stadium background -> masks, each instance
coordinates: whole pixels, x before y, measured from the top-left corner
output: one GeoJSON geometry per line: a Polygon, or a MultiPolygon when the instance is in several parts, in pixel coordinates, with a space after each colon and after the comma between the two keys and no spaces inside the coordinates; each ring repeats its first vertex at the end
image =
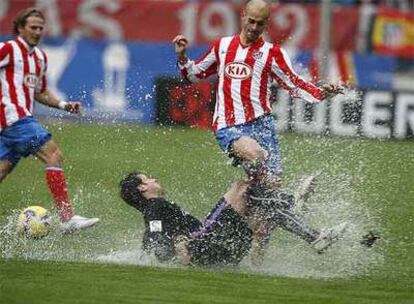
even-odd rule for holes
{"type": "MultiPolygon", "coordinates": [[[[44,47],[49,56],[49,84],[64,99],[82,100],[86,110],[85,117],[109,120],[130,120],[143,124],[175,122],[208,128],[210,117],[208,103],[214,102],[214,93],[209,93],[211,84],[206,83],[181,90],[181,95],[170,89],[178,84],[171,80],[178,76],[170,40],[177,33],[185,33],[192,45],[190,55],[197,58],[217,36],[234,34],[238,31],[240,6],[233,2],[217,1],[48,1],[3,1],[0,16],[0,34],[5,35],[10,32],[10,22],[17,11],[29,5],[36,4],[44,10],[48,20],[48,37],[44,42],[44,47]],[[191,108],[195,97],[202,100],[201,105],[191,108]],[[165,85],[156,86],[160,80],[165,85]]],[[[364,92],[362,95],[335,99],[329,114],[325,104],[307,109],[302,102],[292,103],[286,96],[276,96],[280,124],[279,128],[323,134],[327,132],[340,135],[397,138],[412,137],[414,127],[413,98],[414,41],[412,33],[414,29],[412,7],[408,6],[404,10],[389,6],[373,4],[368,1],[358,5],[351,5],[334,4],[332,11],[331,50],[328,60],[328,77],[331,82],[348,84],[364,92]]],[[[296,70],[308,79],[318,82],[318,60],[320,11],[317,3],[303,5],[291,2],[273,6],[267,38],[285,46],[293,59],[296,70]]],[[[37,113],[46,114],[44,109],[37,108],[37,113]]]]}
{"type": "MultiPolygon", "coordinates": [[[[214,84],[207,81],[190,87],[178,78],[174,53],[170,41],[180,31],[189,37],[192,45],[189,55],[195,59],[216,36],[234,34],[239,30],[239,1],[205,1],[47,0],[25,1],[0,0],[0,40],[9,39],[11,19],[21,9],[33,4],[44,10],[48,23],[47,36],[42,45],[49,56],[49,85],[62,99],[82,101],[86,112],[79,118],[36,105],[35,112],[52,131],[64,151],[70,190],[76,208],[82,212],[102,217],[102,224],[93,231],[63,239],[55,234],[42,241],[20,240],[7,228],[13,211],[37,202],[51,209],[50,198],[38,163],[27,159],[0,187],[0,303],[130,302],[217,303],[271,303],[276,301],[298,303],[413,303],[413,239],[414,155],[413,151],[414,117],[414,18],[412,1],[333,1],[329,81],[348,84],[355,89],[329,103],[315,106],[292,100],[281,91],[274,90],[274,110],[277,116],[281,135],[283,161],[288,187],[292,187],[301,175],[323,170],[321,189],[314,200],[318,203],[307,219],[318,224],[330,224],[346,215],[353,218],[353,233],[372,228],[380,230],[385,241],[379,248],[368,251],[340,246],[324,259],[311,255],[303,245],[284,235],[275,237],[266,270],[254,271],[244,266],[239,270],[212,271],[116,266],[107,263],[154,265],[152,261],[141,262],[136,255],[142,224],[128,208],[121,205],[117,192],[117,182],[126,171],[138,168],[151,172],[164,182],[170,197],[185,204],[187,210],[202,217],[235,176],[244,175],[227,165],[225,157],[219,153],[212,136],[208,131],[214,99],[214,84]],[[294,133],[311,133],[319,136],[302,136],[294,133]]],[[[318,83],[320,3],[316,1],[281,1],[272,7],[268,38],[285,46],[294,61],[295,70],[318,83]]]]}

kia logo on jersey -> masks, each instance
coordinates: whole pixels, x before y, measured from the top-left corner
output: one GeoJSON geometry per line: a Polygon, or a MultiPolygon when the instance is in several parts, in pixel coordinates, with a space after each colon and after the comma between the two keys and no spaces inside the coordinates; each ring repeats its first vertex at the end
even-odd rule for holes
{"type": "Polygon", "coordinates": [[[225,75],[230,78],[235,79],[243,80],[248,78],[251,77],[252,72],[252,68],[248,65],[242,62],[239,62],[235,61],[237,62],[232,62],[227,64],[225,67],[225,75]]]}
{"type": "Polygon", "coordinates": [[[31,73],[26,75],[25,75],[24,79],[24,83],[27,87],[31,88],[35,88],[37,84],[38,80],[38,76],[37,78],[36,74],[31,73]]]}

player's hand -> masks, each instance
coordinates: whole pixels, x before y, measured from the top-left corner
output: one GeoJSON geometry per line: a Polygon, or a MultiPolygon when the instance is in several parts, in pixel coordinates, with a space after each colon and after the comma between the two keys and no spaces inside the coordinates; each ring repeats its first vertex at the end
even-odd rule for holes
{"type": "Polygon", "coordinates": [[[339,94],[344,94],[344,89],[342,86],[331,84],[326,84],[322,86],[322,87],[324,94],[324,98],[330,98],[335,96],[339,94]]]}
{"type": "Polygon", "coordinates": [[[81,113],[82,109],[81,103],[79,102],[67,102],[67,104],[65,106],[65,111],[72,113],[77,114],[81,113]]]}
{"type": "Polygon", "coordinates": [[[175,46],[175,51],[178,57],[179,56],[184,56],[188,46],[188,39],[183,35],[177,35],[172,41],[175,46]]]}

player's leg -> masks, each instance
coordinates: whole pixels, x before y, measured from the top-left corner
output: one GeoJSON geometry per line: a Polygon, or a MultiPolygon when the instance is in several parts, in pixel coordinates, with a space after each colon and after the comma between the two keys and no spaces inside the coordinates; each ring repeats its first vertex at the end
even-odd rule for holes
{"type": "MultiPolygon", "coordinates": [[[[246,136],[241,136],[241,137],[233,141],[231,146],[231,150],[234,155],[243,161],[248,162],[259,162],[264,160],[266,155],[265,151],[261,148],[257,141],[250,137],[246,136]]],[[[253,165],[252,163],[252,167],[254,167],[253,165]]]]}
{"type": "Polygon", "coordinates": [[[249,225],[238,212],[228,205],[227,207],[222,210],[214,222],[212,222],[207,232],[196,237],[190,237],[187,247],[191,257],[191,263],[195,265],[213,266],[228,265],[238,265],[244,257],[247,256],[251,247],[252,237],[252,231],[249,225]]]}
{"type": "Polygon", "coordinates": [[[216,139],[220,147],[229,157],[233,159],[233,166],[241,166],[246,172],[249,178],[256,178],[262,175],[263,162],[266,157],[266,152],[262,149],[258,143],[251,135],[252,126],[249,122],[249,124],[242,125],[221,129],[216,132],[216,139]]]}
{"type": "Polygon", "coordinates": [[[266,235],[266,229],[271,231],[274,226],[280,226],[289,231],[299,236],[309,242],[315,241],[318,232],[310,228],[291,211],[295,203],[295,199],[292,194],[280,191],[280,186],[268,181],[280,180],[281,173],[281,169],[279,145],[275,127],[275,122],[272,116],[268,116],[261,120],[260,123],[254,126],[253,136],[260,145],[268,154],[264,162],[264,166],[267,173],[268,177],[262,180],[258,183],[253,183],[249,189],[250,199],[250,203],[256,210],[260,210],[265,213],[260,217],[270,216],[269,221],[263,221],[269,225],[263,228],[266,235]]]}
{"type": "MultiPolygon", "coordinates": [[[[262,148],[266,150],[268,156],[265,160],[264,164],[267,174],[274,176],[263,180],[259,183],[253,184],[249,189],[249,203],[255,212],[260,213],[259,217],[266,219],[262,223],[268,223],[268,226],[259,227],[264,230],[264,234],[268,236],[270,232],[274,227],[279,226],[303,239],[309,243],[316,242],[325,232],[321,233],[308,225],[292,211],[293,208],[296,203],[294,195],[289,193],[283,192],[272,184],[267,182],[277,179],[281,173],[279,146],[273,119],[269,117],[262,120],[260,125],[255,126],[256,129],[253,135],[262,148]]],[[[314,177],[307,179],[307,184],[301,193],[302,197],[313,185],[314,177]]],[[[265,244],[266,238],[262,237],[265,244]]]]}
{"type": "Polygon", "coordinates": [[[307,225],[303,221],[290,211],[293,205],[293,196],[285,193],[276,192],[267,199],[258,202],[251,203],[252,198],[249,197],[248,192],[249,183],[244,181],[238,181],[231,186],[224,197],[231,207],[241,215],[253,232],[251,255],[253,265],[260,266],[263,261],[264,249],[269,240],[272,229],[277,226],[281,226],[286,230],[297,235],[309,243],[316,241],[320,233],[307,225]]]}
{"type": "Polygon", "coordinates": [[[232,208],[242,216],[246,215],[247,206],[246,201],[247,203],[247,190],[249,186],[249,182],[240,180],[235,182],[234,182],[224,195],[224,198],[232,208]]]}
{"type": "Polygon", "coordinates": [[[251,231],[250,257],[253,266],[260,266],[263,262],[265,248],[270,239],[270,234],[273,226],[271,222],[263,219],[257,212],[250,210],[248,202],[250,200],[248,190],[251,182],[243,181],[238,181],[233,184],[224,196],[226,200],[230,205],[241,217],[248,225],[251,231]]]}
{"type": "Polygon", "coordinates": [[[295,203],[295,211],[299,212],[307,210],[308,208],[307,204],[311,196],[315,191],[315,190],[320,172],[316,172],[312,174],[304,177],[300,180],[300,181],[296,188],[294,193],[295,203]]]}
{"type": "Polygon", "coordinates": [[[78,216],[74,216],[68,197],[66,181],[61,167],[62,159],[61,153],[57,146],[51,138],[51,134],[46,130],[32,117],[25,117],[16,122],[2,131],[0,145],[1,178],[3,179],[13,168],[17,163],[21,157],[26,157],[30,155],[35,155],[46,164],[46,168],[45,172],[47,183],[51,191],[60,216],[61,221],[67,225],[64,231],[69,232],[71,228],[78,229],[93,225],[99,220],[97,219],[89,219],[78,216]]]}
{"type": "MultiPolygon", "coordinates": [[[[310,227],[291,211],[294,204],[292,195],[281,192],[275,192],[270,195],[268,199],[261,199],[259,203],[250,204],[252,199],[249,195],[249,182],[243,181],[238,181],[233,184],[224,196],[226,200],[230,205],[243,219],[248,224],[252,231],[251,257],[252,265],[259,266],[263,263],[264,251],[267,244],[270,238],[270,234],[275,227],[279,226],[303,239],[310,244],[315,242],[319,238],[328,239],[329,235],[321,237],[326,232],[320,232],[310,227]]],[[[323,246],[324,242],[319,243],[323,246]]]]}
{"type": "Polygon", "coordinates": [[[12,127],[7,127],[9,128],[4,129],[0,137],[0,184],[4,180],[6,176],[10,173],[20,160],[21,156],[18,152],[13,150],[14,142],[15,135],[12,127]]]}
{"type": "MultiPolygon", "coordinates": [[[[246,172],[250,181],[251,181],[250,188],[255,188],[255,194],[260,195],[259,191],[273,188],[274,184],[270,182],[270,180],[275,181],[280,180],[277,174],[280,171],[280,161],[278,161],[278,156],[269,159],[269,152],[265,150],[254,136],[255,133],[260,134],[259,130],[255,131],[253,123],[221,129],[216,132],[216,138],[222,150],[229,155],[229,157],[233,158],[233,165],[242,166],[246,172]],[[270,172],[269,168],[276,173],[270,172]]],[[[273,150],[278,153],[277,147],[273,150]]],[[[276,142],[272,145],[276,147],[276,142]]]]}
{"type": "Polygon", "coordinates": [[[319,231],[311,227],[306,223],[292,211],[293,205],[293,196],[282,192],[281,192],[276,195],[271,196],[268,200],[263,199],[258,203],[250,204],[250,208],[253,210],[252,213],[260,218],[263,222],[268,223],[275,227],[278,226],[282,227],[283,229],[296,235],[310,244],[319,252],[323,251],[341,237],[344,232],[347,225],[344,222],[333,227],[323,229],[319,231]]]}
{"type": "Polygon", "coordinates": [[[222,129],[216,132],[216,137],[222,150],[226,152],[229,156],[233,158],[233,163],[241,166],[246,172],[250,180],[255,184],[262,188],[266,187],[272,189],[280,188],[281,184],[281,169],[280,156],[277,136],[275,128],[275,122],[272,116],[264,116],[252,122],[229,128],[222,129]]]}
{"type": "Polygon", "coordinates": [[[308,225],[300,218],[290,210],[276,207],[272,220],[276,226],[280,226],[287,231],[292,233],[296,235],[307,242],[310,243],[314,242],[320,234],[319,232],[308,225]]]}
{"type": "Polygon", "coordinates": [[[265,161],[268,156],[267,152],[266,152],[253,137],[243,136],[238,139],[233,141],[231,145],[231,153],[233,157],[237,159],[241,166],[246,172],[249,178],[257,180],[265,178],[267,175],[265,164],[265,161]]]}
{"type": "Polygon", "coordinates": [[[100,220],[96,218],[88,218],[75,215],[69,199],[67,183],[62,166],[63,159],[62,154],[56,143],[51,138],[39,149],[35,155],[42,161],[45,163],[45,175],[48,186],[53,196],[57,208],[59,212],[60,219],[62,223],[62,228],[65,233],[69,233],[75,230],[91,227],[97,223],[100,220]]]}
{"type": "MultiPolygon", "coordinates": [[[[252,176],[248,192],[250,196],[260,198],[274,191],[281,188],[281,166],[279,148],[277,136],[275,128],[275,122],[272,116],[265,116],[254,123],[248,131],[250,137],[262,151],[263,158],[258,162],[256,160],[256,172],[251,172],[252,176]]],[[[269,243],[271,233],[275,226],[271,221],[262,220],[253,212],[254,218],[258,218],[252,226],[254,233],[251,252],[252,264],[258,266],[262,264],[266,245],[269,243]]]]}
{"type": "Polygon", "coordinates": [[[275,119],[271,116],[266,116],[253,125],[253,129],[251,131],[251,137],[255,139],[255,140],[265,152],[266,157],[264,158],[262,166],[264,167],[264,176],[260,179],[259,177],[258,183],[260,183],[261,187],[268,187],[271,189],[280,189],[282,185],[282,176],[281,159],[278,136],[277,136],[275,119]]]}
{"type": "Polygon", "coordinates": [[[180,261],[185,264],[190,263],[194,265],[207,266],[230,265],[236,265],[247,255],[251,246],[252,231],[245,219],[246,202],[246,195],[247,183],[239,181],[233,184],[225,194],[212,209],[204,221],[201,229],[192,233],[188,239],[182,239],[175,243],[176,253],[180,261]]]}
{"type": "Polygon", "coordinates": [[[67,189],[65,180],[61,172],[52,176],[48,172],[48,167],[60,168],[61,158],[60,153],[56,146],[51,139],[51,134],[44,129],[33,117],[27,117],[20,120],[3,130],[1,137],[0,146],[1,173],[1,177],[4,178],[21,157],[26,157],[30,155],[36,155],[47,164],[46,173],[46,178],[57,205],[60,215],[62,221],[66,221],[72,217],[73,213],[67,198],[67,189]]]}
{"type": "Polygon", "coordinates": [[[35,155],[42,161],[45,163],[45,176],[47,184],[51,192],[54,199],[55,204],[58,210],[61,222],[66,222],[73,217],[74,213],[71,204],[69,200],[68,189],[66,180],[62,166],[62,155],[60,150],[54,141],[51,139],[43,145],[35,155]]]}
{"type": "Polygon", "coordinates": [[[276,191],[271,192],[269,191],[265,193],[268,196],[262,196],[258,198],[254,196],[249,196],[249,200],[248,204],[253,213],[260,218],[262,222],[269,223],[271,227],[279,226],[292,233],[300,237],[309,243],[311,243],[317,239],[319,232],[311,228],[307,225],[291,211],[294,205],[294,199],[293,195],[287,193],[276,191]]]}
{"type": "MultiPolygon", "coordinates": [[[[250,184],[249,195],[252,191],[257,194],[262,195],[261,191],[280,187],[280,180],[278,176],[270,174],[266,164],[269,154],[266,150],[262,148],[258,142],[253,137],[243,136],[232,142],[231,149],[233,156],[240,161],[239,162],[247,174],[250,180],[250,184]]],[[[265,248],[270,239],[270,234],[273,228],[269,222],[262,221],[250,220],[249,223],[253,232],[251,248],[251,260],[253,265],[260,266],[263,262],[265,248]]],[[[249,219],[256,218],[254,217],[249,217],[249,219]]]]}

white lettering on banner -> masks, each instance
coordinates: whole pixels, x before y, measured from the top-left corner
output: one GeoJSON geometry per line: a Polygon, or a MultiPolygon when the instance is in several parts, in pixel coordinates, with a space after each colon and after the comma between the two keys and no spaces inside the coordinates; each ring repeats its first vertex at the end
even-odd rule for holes
{"type": "Polygon", "coordinates": [[[332,134],[344,136],[353,136],[357,135],[358,129],[358,122],[355,124],[343,123],[344,111],[344,107],[348,98],[343,95],[338,95],[331,100],[329,111],[330,109],[330,115],[329,119],[330,123],[330,130],[332,134]]]}
{"type": "Polygon", "coordinates": [[[396,102],[394,122],[394,136],[397,138],[404,138],[409,135],[414,136],[414,94],[399,94],[396,98],[396,102]]]}
{"type": "Polygon", "coordinates": [[[410,138],[414,137],[414,93],[396,93],[384,91],[367,91],[364,93],[356,91],[335,97],[332,102],[313,105],[311,106],[300,100],[292,99],[284,90],[277,90],[277,101],[272,106],[277,118],[277,126],[278,130],[291,130],[300,133],[309,133],[324,134],[328,126],[327,122],[329,121],[329,128],[332,134],[342,136],[356,136],[360,134],[368,137],[381,138],[389,138],[392,136],[396,138],[410,138]]]}
{"type": "Polygon", "coordinates": [[[362,119],[361,121],[363,134],[369,137],[389,138],[391,135],[391,129],[388,123],[391,119],[391,115],[392,95],[390,92],[367,92],[364,99],[362,111],[362,119]]]}
{"type": "Polygon", "coordinates": [[[91,31],[97,30],[103,33],[107,38],[116,39],[121,39],[123,36],[123,30],[119,23],[115,20],[102,15],[98,11],[99,9],[103,9],[107,12],[112,14],[118,12],[121,8],[121,4],[116,0],[86,0],[80,4],[79,11],[79,21],[83,23],[83,24],[74,29],[71,33],[71,35],[76,37],[81,36],[90,36],[91,31]]]}
{"type": "Polygon", "coordinates": [[[57,0],[37,0],[37,2],[36,7],[37,7],[42,10],[45,16],[47,25],[48,24],[54,25],[52,26],[47,27],[47,31],[48,35],[55,37],[62,36],[62,29],[57,0]]]}
{"type": "Polygon", "coordinates": [[[235,34],[237,30],[237,23],[234,12],[231,6],[225,3],[211,3],[207,8],[203,10],[200,20],[200,28],[201,34],[207,38],[207,39],[212,40],[220,36],[227,36],[235,34]],[[212,21],[214,16],[220,16],[220,24],[214,25],[212,21]]]}
{"type": "Polygon", "coordinates": [[[295,99],[293,100],[294,108],[294,127],[298,132],[305,133],[312,133],[319,134],[323,133],[326,129],[326,103],[320,103],[311,105],[301,100],[295,99]],[[307,114],[306,107],[308,104],[312,109],[312,119],[309,121],[307,118],[307,114]]]}
{"type": "Polygon", "coordinates": [[[308,33],[309,25],[310,23],[308,14],[306,10],[300,5],[291,4],[289,5],[283,5],[275,14],[272,19],[276,30],[282,30],[293,29],[289,35],[289,39],[286,39],[283,45],[286,48],[295,48],[299,46],[308,33]],[[292,19],[294,20],[292,23],[292,19]]]}

